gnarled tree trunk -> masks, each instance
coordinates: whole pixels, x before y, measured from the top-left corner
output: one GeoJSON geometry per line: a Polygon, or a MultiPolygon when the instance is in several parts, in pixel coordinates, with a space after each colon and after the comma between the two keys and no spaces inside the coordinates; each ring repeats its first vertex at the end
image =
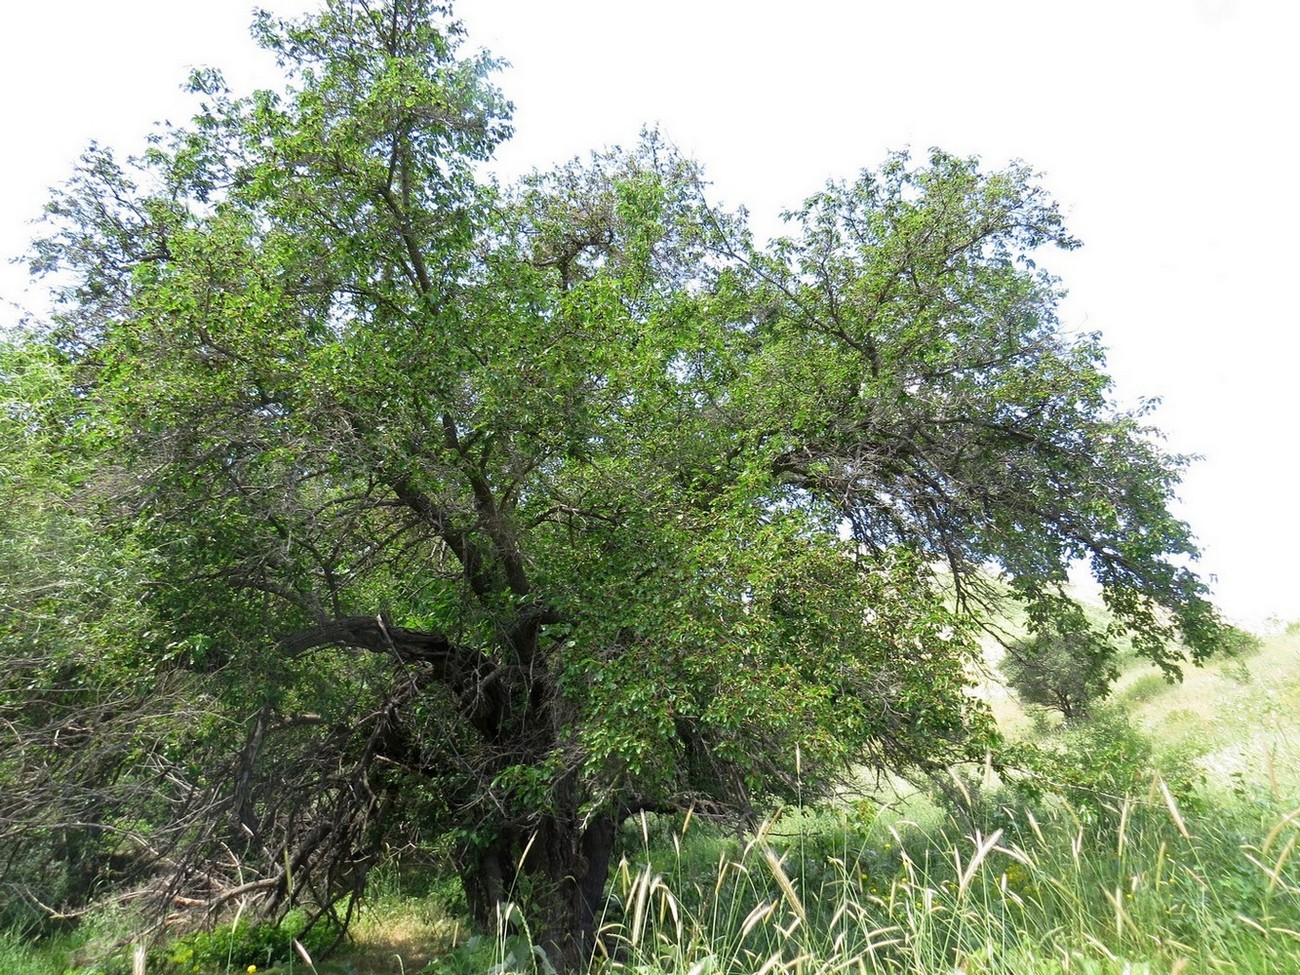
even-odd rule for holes
{"type": "Polygon", "coordinates": [[[616,829],[614,818],[608,813],[599,813],[582,825],[573,817],[545,816],[531,838],[522,864],[532,881],[533,916],[541,927],[533,933],[535,942],[542,947],[551,963],[559,971],[578,971],[586,966],[597,946],[598,927],[605,900],[605,892],[616,829]]]}

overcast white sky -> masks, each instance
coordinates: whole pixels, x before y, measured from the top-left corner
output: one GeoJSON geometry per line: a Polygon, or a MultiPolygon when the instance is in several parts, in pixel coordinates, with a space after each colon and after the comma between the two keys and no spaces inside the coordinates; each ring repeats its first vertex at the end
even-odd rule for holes
{"type": "MultiPolygon", "coordinates": [[[[514,65],[497,79],[516,106],[516,137],[499,155],[498,169],[507,177],[612,143],[632,143],[642,125],[653,124],[704,164],[720,201],[749,207],[761,235],[777,231],[776,214],[835,177],[850,177],[897,147],[981,155],[991,166],[1019,157],[1042,171],[1085,248],[1044,259],[1072,291],[1063,316],[1068,327],[1104,333],[1123,400],[1163,396],[1157,419],[1175,450],[1203,455],[1184,481],[1180,514],[1191,522],[1206,550],[1201,566],[1228,614],[1244,622],[1300,619],[1296,366],[1300,356],[1300,312],[1293,296],[1300,264],[1300,173],[1296,161],[1300,92],[1300,5],[1286,0],[809,0],[781,3],[734,0],[461,0],[456,11],[470,29],[469,47],[486,47],[514,65]]],[[[133,150],[154,121],[188,115],[178,87],[192,65],[221,66],[236,88],[273,83],[274,65],[248,40],[249,0],[48,0],[13,5],[0,19],[0,259],[21,254],[48,187],[63,179],[89,139],[133,150]]],[[[15,305],[40,306],[19,267],[0,267],[0,325],[17,319],[15,305]]],[[[269,9],[290,14],[311,7],[305,0],[268,0],[269,9]]]]}

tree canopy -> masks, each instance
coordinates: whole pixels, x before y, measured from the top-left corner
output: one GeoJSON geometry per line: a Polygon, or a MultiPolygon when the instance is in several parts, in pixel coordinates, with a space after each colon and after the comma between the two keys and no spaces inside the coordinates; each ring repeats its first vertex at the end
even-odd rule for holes
{"type": "MultiPolygon", "coordinates": [[[[787,217],[787,236],[760,246],[740,216],[711,205],[699,167],[658,134],[501,186],[482,167],[510,130],[508,104],[491,83],[492,59],[462,55],[450,11],[426,0],[328,0],[320,14],[285,23],[260,13],[253,32],[285,68],[285,88],[237,97],[211,69],[190,78],[200,108],[189,125],[160,131],[144,157],[124,162],[95,145],[48,205],[48,229],[32,256],[61,302],[55,320],[8,351],[10,457],[56,482],[23,523],[30,539],[73,517],[81,534],[59,536],[67,566],[88,550],[125,581],[85,580],[73,601],[99,590],[114,612],[34,656],[99,668],[96,701],[136,687],[132,700],[87,711],[70,698],[56,716],[16,678],[3,688],[5,794],[35,786],[34,748],[65,762],[54,724],[80,720],[86,732],[146,707],[162,729],[83,775],[85,789],[150,785],[156,798],[143,809],[111,805],[59,821],[67,835],[87,830],[152,876],[166,876],[165,894],[215,906],[236,892],[261,894],[269,911],[302,897],[328,908],[356,889],[384,846],[440,841],[452,851],[478,918],[521,890],[556,959],[572,964],[590,950],[617,823],[640,810],[745,818],[786,798],[822,794],[861,766],[921,773],[983,756],[996,734],[971,685],[979,624],[1000,574],[1042,635],[1088,627],[1065,582],[1071,562],[1088,562],[1115,622],[1139,651],[1167,669],[1214,650],[1221,626],[1187,560],[1197,554],[1188,527],[1168,512],[1183,460],[1165,453],[1141,412],[1117,409],[1097,336],[1070,334],[1055,317],[1061,288],[1036,262],[1042,248],[1077,246],[1034,172],[936,152],[919,161],[899,153],[851,183],[831,183],[787,217]]],[[[28,841],[42,826],[11,807],[0,824],[0,845],[28,841]]],[[[4,626],[5,655],[17,655],[36,632],[19,617],[4,626]]],[[[8,580],[4,599],[31,606],[40,582],[8,580]]],[[[7,880],[37,896],[38,878],[11,869],[7,880]]]]}

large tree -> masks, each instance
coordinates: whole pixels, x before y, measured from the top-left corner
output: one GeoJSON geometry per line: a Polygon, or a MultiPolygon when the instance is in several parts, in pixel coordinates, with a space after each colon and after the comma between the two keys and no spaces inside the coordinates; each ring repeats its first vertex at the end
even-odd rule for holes
{"type": "Polygon", "coordinates": [[[486,57],[462,59],[448,11],[424,0],[329,0],[322,14],[291,23],[259,15],[254,35],[286,68],[285,90],[235,98],[211,70],[192,77],[200,112],[127,165],[95,146],[52,202],[34,266],[54,276],[61,309],[44,338],[72,377],[63,434],[75,440],[90,428],[96,476],[77,481],[79,502],[147,559],[148,632],[129,636],[157,670],[198,677],[209,718],[186,731],[186,762],[136,768],[130,777],[165,776],[174,813],[169,892],[214,904],[235,891],[331,903],[359,886],[379,850],[412,838],[452,840],[470,905],[482,921],[507,897],[522,898],[555,959],[574,966],[591,950],[618,822],[643,809],[742,818],[786,797],[822,793],[859,766],[926,772],[985,752],[992,726],[967,686],[991,570],[1003,575],[1039,633],[1087,627],[1065,587],[1067,566],[1088,560],[1114,617],[1139,650],[1166,667],[1213,650],[1220,626],[1185,558],[1196,554],[1187,527],[1167,512],[1179,469],[1137,415],[1116,410],[1096,337],[1067,335],[1055,319],[1058,285],[1029,256],[1044,246],[1076,246],[1032,172],[934,153],[918,165],[904,156],[810,198],[773,245],[755,247],[740,218],[709,205],[697,167],[656,136],[501,188],[479,174],[509,125],[486,57]]]}

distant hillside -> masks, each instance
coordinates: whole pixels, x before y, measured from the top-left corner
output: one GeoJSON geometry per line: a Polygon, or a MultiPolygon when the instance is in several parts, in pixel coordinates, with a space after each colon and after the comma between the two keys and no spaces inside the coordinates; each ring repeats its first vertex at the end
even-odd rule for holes
{"type": "Polygon", "coordinates": [[[1128,707],[1132,715],[1163,747],[1180,749],[1195,757],[1213,781],[1226,785],[1268,782],[1277,799],[1300,799],[1300,623],[1294,623],[1284,631],[1265,637],[1262,647],[1252,654],[1218,660],[1203,668],[1189,668],[1180,684],[1169,686],[1156,674],[1137,666],[1126,672],[1116,688],[1115,699],[1128,707]]]}
{"type": "MultiPolygon", "coordinates": [[[[1162,751],[1175,751],[1196,761],[1212,784],[1229,788],[1268,787],[1280,801],[1300,800],[1300,621],[1265,636],[1259,649],[1242,655],[1220,658],[1203,667],[1187,667],[1180,683],[1168,684],[1158,670],[1143,660],[1128,660],[1110,698],[1147,732],[1162,751]]],[[[1033,734],[1034,722],[1002,682],[998,669],[1002,653],[991,638],[987,643],[989,672],[982,688],[1003,730],[1013,736],[1033,734]]],[[[1019,626],[1013,618],[1006,626],[1015,633],[1019,626]]]]}

